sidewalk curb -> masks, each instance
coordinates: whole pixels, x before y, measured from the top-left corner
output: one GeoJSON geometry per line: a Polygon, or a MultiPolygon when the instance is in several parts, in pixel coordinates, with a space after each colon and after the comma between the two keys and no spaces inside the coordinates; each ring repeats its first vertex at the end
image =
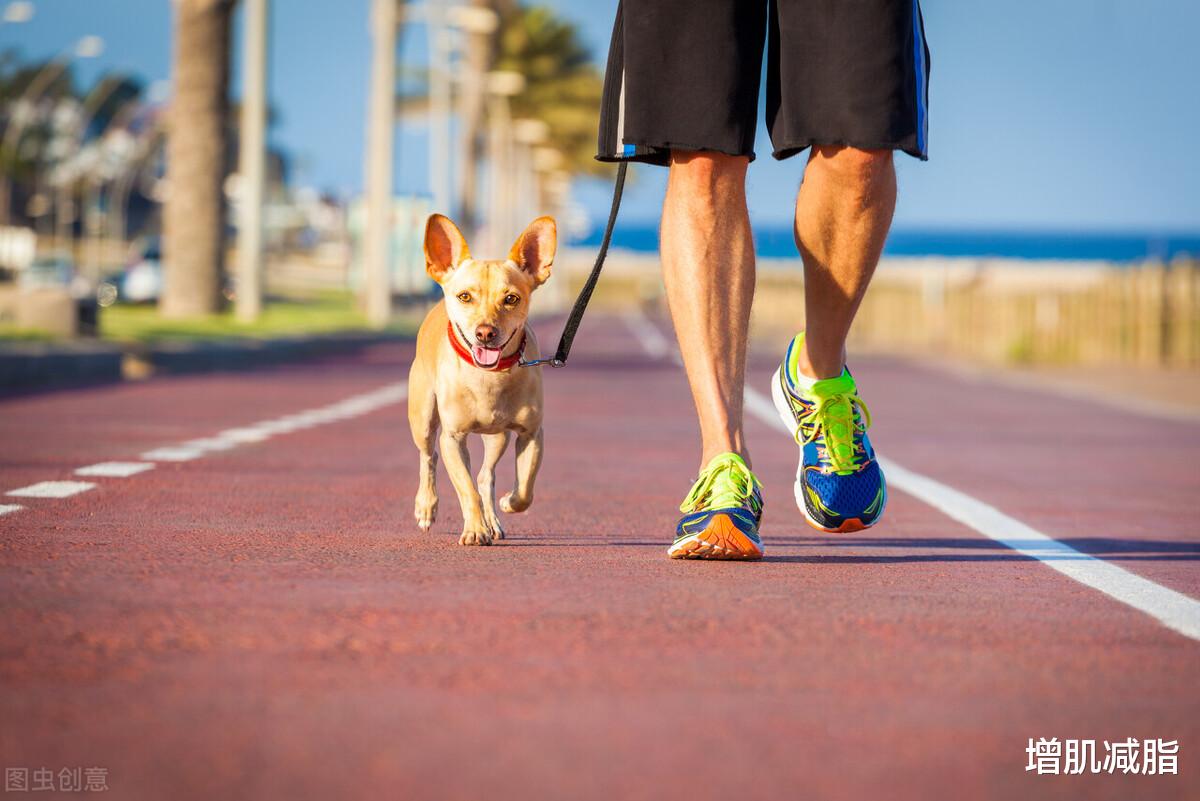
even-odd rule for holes
{"type": "Polygon", "coordinates": [[[403,335],[368,332],[354,332],[321,335],[280,337],[267,339],[238,339],[207,341],[169,341],[146,345],[136,344],[124,346],[106,343],[18,343],[0,344],[0,393],[70,386],[85,383],[103,383],[143,379],[153,376],[228,370],[241,370],[357,351],[373,345],[406,339],[403,335]]]}
{"type": "Polygon", "coordinates": [[[121,380],[122,350],[116,345],[94,342],[16,342],[0,344],[0,393],[22,390],[87,383],[101,383],[121,380]]]}

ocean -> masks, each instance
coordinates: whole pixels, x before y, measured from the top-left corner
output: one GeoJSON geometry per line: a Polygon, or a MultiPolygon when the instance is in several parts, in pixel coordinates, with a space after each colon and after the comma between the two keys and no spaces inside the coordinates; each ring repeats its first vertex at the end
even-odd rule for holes
{"type": "MultiPolygon", "coordinates": [[[[1137,232],[1113,233],[935,230],[899,230],[892,231],[885,246],[885,255],[894,256],[990,257],[1035,260],[1095,260],[1130,263],[1151,259],[1166,261],[1185,254],[1200,258],[1200,234],[1137,232]]],[[[791,227],[761,227],[754,232],[758,256],[765,258],[791,258],[797,255],[791,227]]],[[[611,246],[641,252],[655,252],[658,248],[658,232],[655,226],[636,224],[623,225],[618,221],[611,246]]],[[[594,230],[590,235],[571,244],[583,247],[599,246],[602,230],[594,230]]]]}

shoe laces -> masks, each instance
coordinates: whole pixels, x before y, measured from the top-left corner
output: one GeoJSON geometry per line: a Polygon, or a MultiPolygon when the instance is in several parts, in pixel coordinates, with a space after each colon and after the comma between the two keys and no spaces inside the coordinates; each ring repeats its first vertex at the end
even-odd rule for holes
{"type": "Polygon", "coordinates": [[[684,513],[709,509],[744,507],[761,485],[741,457],[731,452],[714,457],[700,474],[689,493],[679,508],[684,513]]]}
{"type": "Polygon", "coordinates": [[[795,437],[798,444],[816,443],[819,438],[823,440],[823,447],[818,443],[818,454],[834,473],[845,475],[856,472],[865,453],[860,437],[871,426],[871,416],[866,403],[859,396],[852,380],[843,383],[841,379],[831,379],[845,385],[845,389],[816,390],[805,398],[805,410],[799,417],[795,437]]]}

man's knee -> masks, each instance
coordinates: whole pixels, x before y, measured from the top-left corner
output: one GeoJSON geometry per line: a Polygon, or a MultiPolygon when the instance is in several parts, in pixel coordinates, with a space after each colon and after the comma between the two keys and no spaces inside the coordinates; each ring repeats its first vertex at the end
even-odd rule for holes
{"type": "Polygon", "coordinates": [[[743,183],[750,158],[743,156],[734,156],[712,151],[693,151],[671,150],[671,180],[676,181],[684,181],[696,187],[717,187],[730,182],[743,183]]]}
{"type": "Polygon", "coordinates": [[[846,146],[830,146],[820,145],[814,146],[810,164],[818,164],[820,168],[837,177],[840,181],[863,185],[871,185],[894,174],[893,161],[893,151],[889,149],[862,149],[846,146]]]}

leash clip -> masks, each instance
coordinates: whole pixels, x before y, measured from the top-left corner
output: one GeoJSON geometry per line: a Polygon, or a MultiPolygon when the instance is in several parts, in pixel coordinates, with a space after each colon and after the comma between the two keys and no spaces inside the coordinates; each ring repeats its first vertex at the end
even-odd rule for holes
{"type": "Polygon", "coordinates": [[[527,361],[522,357],[517,364],[522,367],[532,367],[547,364],[555,368],[565,367],[565,362],[561,360],[554,358],[537,359],[531,361],[527,361]]]}

